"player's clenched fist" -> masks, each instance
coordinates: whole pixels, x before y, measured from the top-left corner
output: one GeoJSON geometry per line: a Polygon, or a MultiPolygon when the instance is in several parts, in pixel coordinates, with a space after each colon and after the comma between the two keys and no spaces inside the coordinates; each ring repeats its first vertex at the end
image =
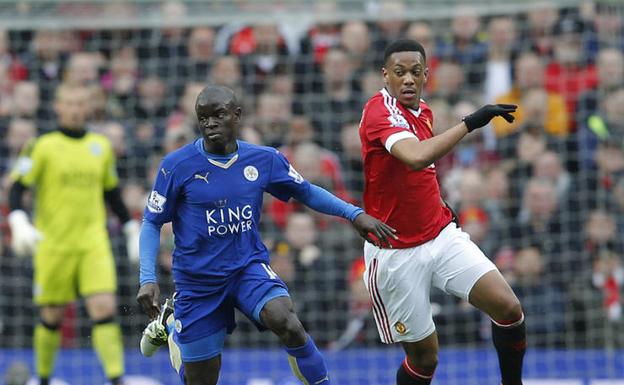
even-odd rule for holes
{"type": "Polygon", "coordinates": [[[361,213],[354,219],[352,223],[360,235],[369,242],[379,247],[383,247],[386,246],[391,247],[389,239],[390,237],[396,240],[398,240],[395,229],[389,226],[383,222],[365,213],[361,213]],[[370,237],[371,232],[377,239],[377,241],[370,237]]]}
{"type": "Polygon", "coordinates": [[[488,104],[469,115],[463,118],[463,120],[467,127],[469,132],[484,126],[489,123],[491,119],[497,116],[501,116],[509,123],[513,122],[515,118],[511,113],[515,112],[517,108],[517,105],[507,104],[488,104]]]}
{"type": "Polygon", "coordinates": [[[160,293],[159,286],[155,283],[146,283],[140,287],[137,296],[137,301],[152,320],[157,318],[160,312],[160,309],[158,304],[158,300],[160,293]]]}

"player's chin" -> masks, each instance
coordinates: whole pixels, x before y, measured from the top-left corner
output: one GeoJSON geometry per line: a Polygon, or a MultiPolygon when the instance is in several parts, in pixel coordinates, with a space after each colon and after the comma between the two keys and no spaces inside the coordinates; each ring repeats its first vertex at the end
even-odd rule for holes
{"type": "Polygon", "coordinates": [[[226,138],[220,133],[211,133],[209,134],[204,134],[204,138],[207,142],[215,144],[223,144],[226,142],[226,138]]]}
{"type": "Polygon", "coordinates": [[[404,93],[399,95],[399,99],[400,103],[410,108],[417,109],[417,108],[419,104],[419,99],[416,94],[404,93]]]}

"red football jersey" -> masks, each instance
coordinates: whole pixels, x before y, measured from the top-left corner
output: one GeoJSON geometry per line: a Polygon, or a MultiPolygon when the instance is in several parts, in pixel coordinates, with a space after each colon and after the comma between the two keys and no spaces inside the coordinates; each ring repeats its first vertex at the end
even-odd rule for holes
{"type": "Polygon", "coordinates": [[[364,201],[366,212],[374,217],[379,219],[396,229],[399,240],[391,240],[392,248],[407,248],[416,246],[435,238],[444,227],[451,222],[452,213],[442,202],[434,164],[422,170],[414,170],[390,153],[392,145],[402,139],[415,137],[421,141],[432,137],[432,111],[421,99],[418,111],[403,106],[383,88],[365,104],[359,131],[361,139],[365,178],[364,201]]]}

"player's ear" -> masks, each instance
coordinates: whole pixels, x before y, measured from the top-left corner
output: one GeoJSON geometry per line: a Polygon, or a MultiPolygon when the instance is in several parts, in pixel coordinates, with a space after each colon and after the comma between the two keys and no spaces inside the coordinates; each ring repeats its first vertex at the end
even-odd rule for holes
{"type": "Polygon", "coordinates": [[[423,84],[427,83],[429,70],[427,66],[424,71],[424,79],[423,84]]]}
{"type": "Polygon", "coordinates": [[[382,72],[382,76],[384,81],[384,84],[387,85],[388,83],[388,72],[385,67],[382,67],[381,72],[382,72]]]}
{"type": "Polygon", "coordinates": [[[242,116],[242,108],[239,106],[235,108],[234,112],[235,118],[236,116],[237,121],[240,121],[242,116]]]}

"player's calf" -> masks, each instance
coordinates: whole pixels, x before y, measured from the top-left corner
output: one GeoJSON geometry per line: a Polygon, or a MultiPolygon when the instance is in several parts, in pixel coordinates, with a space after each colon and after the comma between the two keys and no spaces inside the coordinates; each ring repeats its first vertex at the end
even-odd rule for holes
{"type": "Polygon", "coordinates": [[[398,385],[427,385],[431,384],[437,363],[436,359],[436,365],[433,365],[426,368],[422,367],[418,367],[411,363],[407,356],[406,356],[397,372],[396,383],[398,385]]]}
{"type": "Polygon", "coordinates": [[[520,318],[516,320],[511,320],[503,322],[492,321],[492,336],[494,345],[497,351],[503,385],[522,385],[522,371],[523,359],[526,349],[526,328],[524,320],[524,316],[521,312],[520,318]]]}
{"type": "Polygon", "coordinates": [[[397,372],[396,381],[397,385],[427,385],[431,383],[438,363],[438,353],[439,347],[437,333],[434,331],[433,333],[422,340],[413,342],[402,342],[402,345],[407,355],[402,362],[397,372]]]}
{"type": "Polygon", "coordinates": [[[288,354],[289,363],[294,374],[303,384],[318,385],[331,385],[327,368],[324,359],[320,353],[313,340],[305,331],[294,311],[292,303],[289,297],[278,297],[266,303],[261,312],[261,320],[265,326],[274,332],[285,346],[284,349],[288,354]]]}

